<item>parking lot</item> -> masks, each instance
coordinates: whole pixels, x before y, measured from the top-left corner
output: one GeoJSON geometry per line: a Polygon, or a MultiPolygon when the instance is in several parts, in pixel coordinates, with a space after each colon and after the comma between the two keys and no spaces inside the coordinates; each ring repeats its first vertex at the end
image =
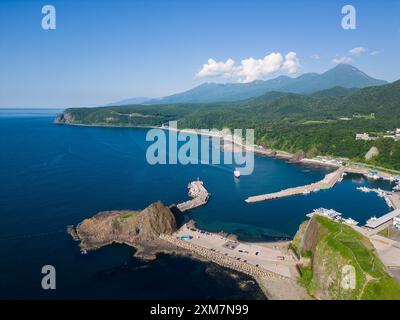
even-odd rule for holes
{"type": "Polygon", "coordinates": [[[187,225],[184,225],[173,235],[177,237],[184,237],[185,240],[213,251],[221,253],[234,259],[243,261],[286,277],[295,277],[297,273],[295,268],[296,262],[295,257],[280,248],[276,247],[277,248],[251,243],[245,243],[228,239],[220,235],[188,227],[187,225]]]}

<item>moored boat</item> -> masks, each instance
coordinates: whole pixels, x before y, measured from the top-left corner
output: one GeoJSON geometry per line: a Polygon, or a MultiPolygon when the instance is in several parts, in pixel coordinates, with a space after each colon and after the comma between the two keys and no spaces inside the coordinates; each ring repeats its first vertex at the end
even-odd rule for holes
{"type": "Polygon", "coordinates": [[[374,216],[372,217],[366,221],[367,224],[371,223],[377,220],[377,218],[378,217],[374,216]]]}

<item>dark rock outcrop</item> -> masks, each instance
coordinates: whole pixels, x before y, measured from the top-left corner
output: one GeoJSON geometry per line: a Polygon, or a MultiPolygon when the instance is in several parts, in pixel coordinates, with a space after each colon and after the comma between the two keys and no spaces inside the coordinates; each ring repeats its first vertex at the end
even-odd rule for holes
{"type": "Polygon", "coordinates": [[[175,217],[171,210],[158,201],[141,211],[132,211],[128,210],[116,211],[107,211],[101,212],[90,218],[84,220],[74,229],[69,227],[69,232],[74,239],[81,241],[80,245],[82,249],[89,250],[96,249],[112,243],[122,243],[133,246],[138,249],[137,255],[154,258],[154,254],[164,250],[162,242],[159,238],[159,234],[173,234],[177,229],[177,225],[175,217]]]}
{"type": "Polygon", "coordinates": [[[73,123],[74,119],[72,115],[68,113],[65,112],[61,114],[58,114],[54,120],[54,123],[59,124],[69,124],[73,123]]]}

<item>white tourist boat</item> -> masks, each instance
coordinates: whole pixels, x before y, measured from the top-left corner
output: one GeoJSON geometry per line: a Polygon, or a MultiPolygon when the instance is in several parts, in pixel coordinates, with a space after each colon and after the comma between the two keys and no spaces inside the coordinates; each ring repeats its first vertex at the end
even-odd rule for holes
{"type": "Polygon", "coordinates": [[[233,173],[235,177],[236,178],[240,178],[240,176],[241,174],[239,170],[235,170],[233,173]]]}

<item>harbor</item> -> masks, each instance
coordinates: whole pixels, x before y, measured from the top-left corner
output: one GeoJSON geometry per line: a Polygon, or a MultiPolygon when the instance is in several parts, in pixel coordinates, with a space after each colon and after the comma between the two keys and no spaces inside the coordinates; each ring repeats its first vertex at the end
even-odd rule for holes
{"type": "Polygon", "coordinates": [[[317,182],[307,185],[291,188],[285,189],[278,192],[248,197],[248,198],[244,200],[248,203],[251,203],[276,199],[286,197],[298,195],[306,195],[312,192],[318,192],[318,191],[332,188],[337,182],[340,182],[345,174],[345,170],[344,167],[341,167],[335,171],[328,174],[321,180],[317,182]]]}
{"type": "Polygon", "coordinates": [[[383,190],[379,188],[377,189],[375,188],[359,187],[356,189],[362,192],[367,193],[373,192],[376,193],[379,197],[384,199],[389,208],[395,208],[395,206],[392,201],[392,197],[391,197],[393,193],[392,192],[383,190]]]}
{"type": "Polygon", "coordinates": [[[202,181],[198,179],[188,184],[188,194],[192,199],[181,203],[177,205],[177,208],[182,212],[183,212],[197,208],[207,204],[208,201],[211,195],[206,189],[204,186],[203,181],[202,181]]]}

